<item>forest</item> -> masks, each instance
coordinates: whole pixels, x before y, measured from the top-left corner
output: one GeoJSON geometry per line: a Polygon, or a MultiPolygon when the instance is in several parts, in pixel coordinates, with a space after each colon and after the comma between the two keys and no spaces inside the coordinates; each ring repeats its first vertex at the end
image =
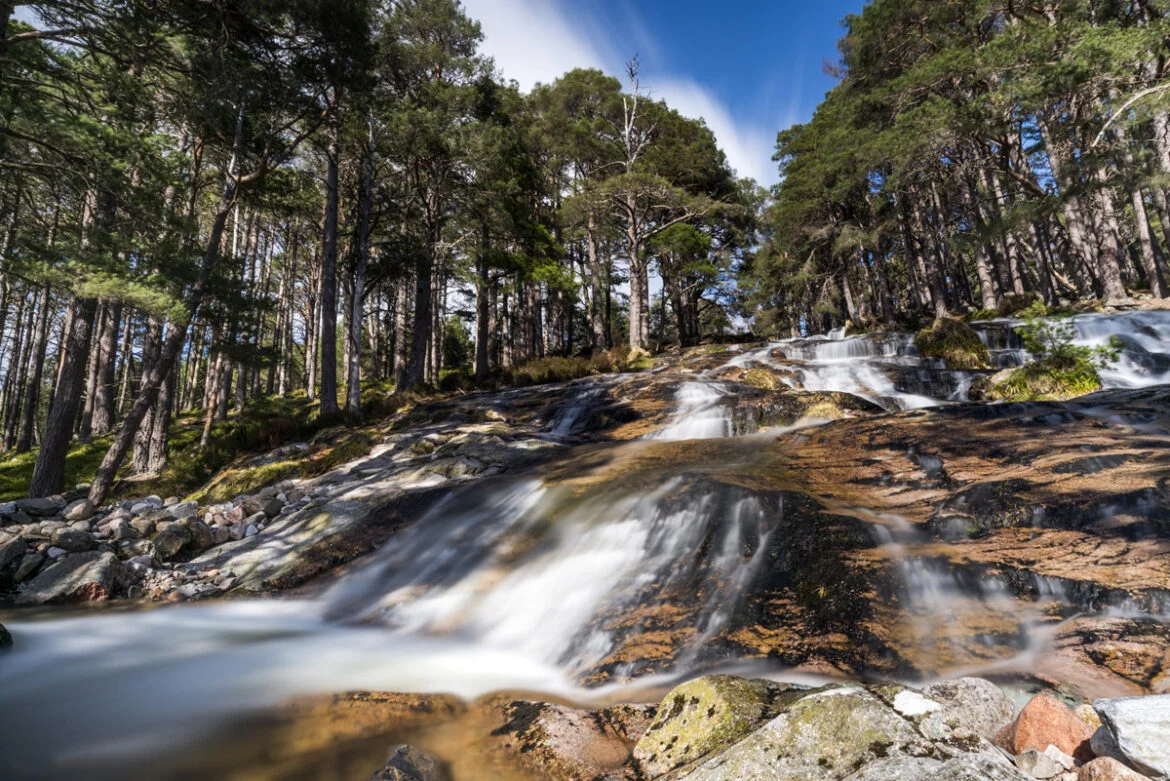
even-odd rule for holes
{"type": "Polygon", "coordinates": [[[636,56],[620,81],[597,70],[575,70],[525,94],[480,53],[481,31],[456,0],[292,0],[281,2],[48,0],[5,4],[0,54],[0,446],[10,454],[37,452],[29,493],[43,497],[64,489],[66,455],[74,442],[101,442],[105,452],[89,492],[98,505],[121,474],[158,474],[170,459],[171,423],[181,414],[202,420],[202,446],[216,425],[258,399],[304,396],[325,419],[362,416],[365,388],[468,388],[498,381],[509,369],[546,358],[615,354],[622,360],[747,329],[756,336],[813,334],[849,323],[860,329],[918,326],[945,315],[985,315],[1030,303],[1167,297],[1170,226],[1165,3],[1080,0],[1065,2],[878,0],[845,21],[834,87],[809,122],[779,132],[776,155],[783,181],[770,192],[736,175],[704,121],[681,116],[642,86],[636,56]]]}

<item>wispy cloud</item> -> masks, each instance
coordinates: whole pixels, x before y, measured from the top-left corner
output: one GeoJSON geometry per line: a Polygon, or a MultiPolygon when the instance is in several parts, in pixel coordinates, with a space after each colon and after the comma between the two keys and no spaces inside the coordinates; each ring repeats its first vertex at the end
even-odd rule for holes
{"type": "Polygon", "coordinates": [[[493,58],[506,78],[517,81],[523,90],[530,90],[538,83],[549,83],[573,68],[596,68],[608,71],[613,66],[606,54],[565,15],[557,4],[546,0],[463,0],[467,13],[480,22],[485,38],[483,51],[493,58]]]}
{"type": "MultiPolygon", "coordinates": [[[[493,58],[505,78],[516,80],[522,89],[529,90],[538,83],[549,83],[573,68],[596,68],[621,77],[624,61],[639,52],[646,70],[643,81],[655,98],[662,99],[685,116],[705,120],[726,153],[730,164],[742,176],[750,176],[765,185],[774,184],[778,178],[775,165],[771,162],[776,128],[737,119],[717,96],[692,78],[659,70],[653,64],[662,61],[659,44],[635,16],[623,21],[624,29],[632,32],[638,52],[620,52],[613,49],[612,36],[607,35],[599,19],[570,15],[568,6],[547,0],[463,0],[468,14],[480,22],[485,36],[483,51],[493,58]]],[[[573,13],[581,12],[581,6],[573,6],[573,13]]]]}

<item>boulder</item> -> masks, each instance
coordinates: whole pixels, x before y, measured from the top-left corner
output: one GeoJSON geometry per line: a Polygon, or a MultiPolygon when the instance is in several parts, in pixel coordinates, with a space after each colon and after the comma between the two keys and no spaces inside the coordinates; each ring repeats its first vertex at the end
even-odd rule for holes
{"type": "Polygon", "coordinates": [[[45,497],[43,498],[29,498],[17,500],[15,504],[16,509],[34,517],[50,517],[56,515],[65,505],[64,500],[59,497],[45,497]]]}
{"type": "Polygon", "coordinates": [[[632,752],[643,773],[650,778],[655,778],[727,746],[750,732],[760,723],[775,714],[773,704],[782,689],[776,684],[762,680],[752,680],[722,675],[712,675],[693,680],[676,687],[662,700],[656,717],[632,752]]]}
{"type": "Polygon", "coordinates": [[[411,745],[400,745],[395,750],[394,754],[382,769],[373,775],[369,781],[445,781],[448,777],[435,757],[411,745]]]}
{"type": "Polygon", "coordinates": [[[94,508],[92,503],[87,499],[81,499],[68,504],[61,515],[68,521],[85,521],[91,518],[94,513],[94,508]]]}
{"type": "Polygon", "coordinates": [[[507,701],[499,708],[505,722],[491,734],[501,739],[500,752],[511,755],[513,761],[542,777],[554,778],[560,781],[591,781],[597,778],[607,778],[627,765],[635,741],[644,732],[654,713],[654,707],[624,705],[596,711],[587,711],[549,703],[526,701],[507,701]]]}
{"type": "Polygon", "coordinates": [[[1147,777],[1139,774],[1112,757],[1100,757],[1083,765],[1078,772],[1077,781],[1148,781],[1147,777]]]}
{"type": "Polygon", "coordinates": [[[1017,709],[1011,698],[993,683],[984,679],[968,677],[932,684],[923,690],[923,695],[943,706],[939,714],[950,727],[963,727],[989,740],[994,740],[999,731],[1014,719],[1017,709]]]}
{"type": "Polygon", "coordinates": [[[28,582],[21,586],[17,601],[21,603],[45,604],[50,603],[72,603],[104,600],[112,597],[124,578],[122,565],[112,553],[91,551],[67,555],[28,582]]]}
{"type": "Polygon", "coordinates": [[[1170,694],[1097,700],[1093,705],[1120,756],[1125,763],[1139,771],[1155,778],[1170,778],[1170,694]]]}
{"type": "Polygon", "coordinates": [[[798,781],[844,778],[867,764],[881,759],[929,756],[934,748],[909,722],[871,693],[858,686],[838,686],[808,694],[779,715],[727,750],[700,763],[694,771],[684,776],[689,781],[765,781],[798,781]]]}
{"type": "Polygon", "coordinates": [[[185,535],[175,528],[171,528],[161,532],[154,538],[153,542],[155,557],[162,561],[168,561],[174,558],[187,543],[190,538],[189,532],[185,535]]]}
{"type": "Polygon", "coordinates": [[[23,582],[33,575],[45,561],[45,554],[38,552],[32,552],[23,556],[14,573],[13,580],[17,583],[23,582]]]}
{"type": "Polygon", "coordinates": [[[1094,755],[1089,744],[1093,729],[1077,716],[1068,706],[1051,695],[1038,694],[1028,702],[1014,721],[1007,725],[996,735],[995,743],[1013,755],[1019,755],[1030,749],[1042,751],[1051,745],[1081,761],[1092,759],[1094,755]]]}
{"type": "Polygon", "coordinates": [[[197,503],[192,501],[187,501],[174,504],[168,507],[167,509],[171,516],[178,520],[183,520],[197,516],[197,503]]]}
{"type": "Polygon", "coordinates": [[[24,526],[33,523],[31,516],[24,512],[14,508],[10,513],[6,513],[0,514],[0,518],[2,518],[5,525],[15,525],[24,526]]]}
{"type": "Polygon", "coordinates": [[[269,518],[279,515],[284,505],[278,498],[274,497],[264,500],[261,510],[269,518]]]}
{"type": "Polygon", "coordinates": [[[155,531],[157,527],[157,520],[149,516],[140,516],[134,518],[130,521],[130,525],[140,536],[145,537],[151,536],[155,531]]]}
{"type": "Polygon", "coordinates": [[[28,546],[24,539],[20,537],[15,537],[0,546],[0,571],[2,571],[22,557],[26,553],[28,546]]]}
{"type": "Polygon", "coordinates": [[[94,541],[91,535],[87,532],[70,529],[62,529],[54,532],[51,539],[54,546],[71,553],[82,552],[92,549],[94,545],[94,541]]]}
{"type": "Polygon", "coordinates": [[[211,529],[204,524],[193,515],[187,518],[185,525],[190,534],[190,538],[187,547],[194,552],[199,552],[211,547],[215,544],[213,535],[211,529]]]}
{"type": "Polygon", "coordinates": [[[157,496],[149,496],[130,505],[129,509],[132,515],[141,515],[163,507],[163,503],[161,498],[157,496]]]}

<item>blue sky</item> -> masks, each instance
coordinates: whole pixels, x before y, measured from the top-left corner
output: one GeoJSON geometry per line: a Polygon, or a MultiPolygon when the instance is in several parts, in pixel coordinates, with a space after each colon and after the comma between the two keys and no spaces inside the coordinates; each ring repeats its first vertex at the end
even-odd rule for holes
{"type": "Polygon", "coordinates": [[[823,63],[836,57],[836,43],[843,31],[839,21],[848,14],[859,12],[865,0],[822,0],[818,3],[787,0],[502,0],[462,0],[470,16],[480,21],[486,37],[484,48],[507,78],[514,79],[526,90],[538,82],[550,82],[572,67],[596,67],[619,77],[625,61],[636,53],[641,57],[643,86],[684,114],[705,119],[738,172],[770,186],[778,177],[771,159],[777,130],[807,119],[835,80],[823,73],[823,63]]]}

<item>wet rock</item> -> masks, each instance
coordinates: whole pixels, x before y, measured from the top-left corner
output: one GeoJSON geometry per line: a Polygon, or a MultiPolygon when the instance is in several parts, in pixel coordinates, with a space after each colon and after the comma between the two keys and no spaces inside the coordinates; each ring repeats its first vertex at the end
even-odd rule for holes
{"type": "Polygon", "coordinates": [[[1148,781],[1148,777],[1134,771],[1117,760],[1109,757],[1102,757],[1088,762],[1080,768],[1077,777],[1077,781],[1148,781]]]}
{"type": "Polygon", "coordinates": [[[382,769],[373,775],[369,781],[445,781],[448,777],[435,757],[411,745],[400,745],[395,750],[394,754],[382,769]]]}
{"type": "Polygon", "coordinates": [[[92,536],[86,532],[68,529],[54,531],[51,539],[53,545],[67,552],[83,552],[91,549],[95,546],[92,536]]]}
{"type": "Polygon", "coordinates": [[[44,498],[29,498],[17,500],[15,504],[15,509],[34,517],[50,517],[58,514],[65,505],[64,500],[59,497],[46,497],[44,498]]]}
{"type": "Polygon", "coordinates": [[[1094,758],[1089,743],[1093,730],[1075,715],[1069,707],[1059,700],[1047,694],[1038,694],[1028,702],[1014,721],[1004,727],[995,738],[996,744],[1016,756],[1032,748],[1041,751],[1052,745],[1082,762],[1094,758]]]}
{"type": "Polygon", "coordinates": [[[9,631],[0,623],[0,654],[9,650],[13,647],[13,639],[9,631]]]}
{"type": "Polygon", "coordinates": [[[92,551],[68,555],[20,587],[17,599],[20,603],[48,604],[53,603],[70,603],[106,600],[114,595],[124,576],[122,565],[112,553],[92,551]]]}
{"type": "Polygon", "coordinates": [[[761,722],[776,713],[774,705],[783,689],[776,684],[762,680],[753,680],[721,675],[713,675],[692,680],[677,687],[664,698],[650,727],[634,749],[633,754],[645,775],[655,778],[727,746],[751,731],[761,722]]]}
{"type": "Polygon", "coordinates": [[[901,716],[863,688],[850,686],[832,688],[806,695],[785,711],[726,751],[700,763],[695,771],[684,776],[689,781],[726,781],[730,779],[766,779],[778,781],[842,778],[871,762],[892,757],[924,757],[933,753],[933,747],[901,716]]]}
{"type": "Polygon", "coordinates": [[[1103,721],[1103,727],[1108,733],[1125,763],[1141,772],[1156,778],[1170,778],[1170,694],[1154,696],[1121,698],[1097,700],[1092,705],[1103,721]]]}
{"type": "Polygon", "coordinates": [[[925,696],[943,706],[940,715],[944,721],[953,727],[961,726],[989,740],[993,740],[999,731],[1016,717],[1016,707],[1011,698],[992,682],[978,678],[962,678],[929,685],[922,691],[925,696]]]}
{"type": "Polygon", "coordinates": [[[629,760],[634,743],[645,729],[655,710],[650,706],[618,706],[593,712],[553,704],[527,701],[510,701],[501,706],[504,723],[492,733],[502,741],[502,749],[522,765],[541,775],[566,781],[591,781],[619,771],[629,760]]]}
{"type": "Polygon", "coordinates": [[[85,521],[92,517],[94,513],[94,508],[92,503],[87,499],[82,499],[73,502],[66,506],[61,516],[68,521],[85,521]]]}

